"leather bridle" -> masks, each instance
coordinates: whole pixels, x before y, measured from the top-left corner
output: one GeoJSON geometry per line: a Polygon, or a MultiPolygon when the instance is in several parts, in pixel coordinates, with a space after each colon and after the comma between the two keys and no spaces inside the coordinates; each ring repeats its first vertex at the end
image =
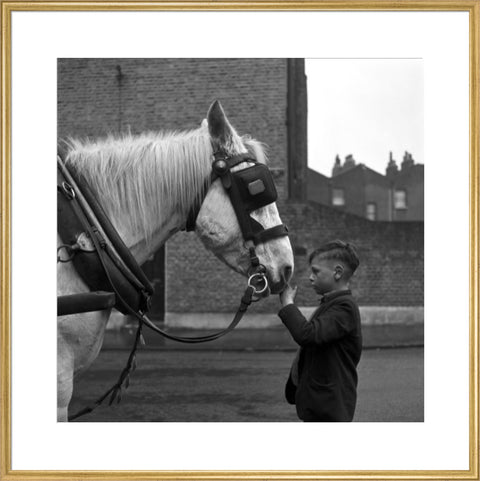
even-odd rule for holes
{"type": "MultiPolygon", "coordinates": [[[[259,162],[251,155],[247,153],[228,156],[224,151],[217,151],[213,153],[214,159],[210,181],[210,185],[217,179],[221,180],[223,187],[228,195],[236,215],[245,244],[249,251],[250,265],[248,272],[249,282],[254,279],[265,284],[260,292],[264,292],[268,287],[265,267],[260,263],[255,250],[255,246],[283,236],[288,236],[288,229],[283,223],[267,229],[249,215],[254,211],[276,201],[278,196],[271,172],[266,165],[259,162]],[[244,169],[233,171],[232,169],[242,163],[253,164],[244,169]]],[[[195,230],[196,221],[204,199],[190,210],[186,224],[186,230],[191,231],[195,230]]],[[[209,189],[205,189],[205,196],[209,189]]]]}

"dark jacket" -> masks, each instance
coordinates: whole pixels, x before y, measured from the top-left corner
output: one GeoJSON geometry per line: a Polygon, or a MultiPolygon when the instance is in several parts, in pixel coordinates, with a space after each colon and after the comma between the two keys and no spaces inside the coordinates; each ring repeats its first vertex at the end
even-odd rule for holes
{"type": "Polygon", "coordinates": [[[286,306],[279,311],[279,315],[294,339],[301,347],[298,359],[298,386],[293,383],[291,374],[287,382],[286,389],[287,400],[291,403],[295,403],[299,418],[305,421],[352,421],[356,404],[357,373],[356,368],[360,359],[362,347],[361,326],[359,309],[349,290],[344,290],[325,295],[320,306],[308,322],[298,308],[292,304],[286,306]]]}

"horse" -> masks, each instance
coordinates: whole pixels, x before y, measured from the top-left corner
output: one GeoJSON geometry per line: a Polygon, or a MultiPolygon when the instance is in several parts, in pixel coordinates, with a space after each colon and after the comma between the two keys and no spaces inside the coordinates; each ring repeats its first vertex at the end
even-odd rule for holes
{"type": "MultiPolygon", "coordinates": [[[[245,242],[231,201],[219,179],[212,180],[205,193],[205,180],[211,178],[213,153],[220,151],[232,156],[251,152],[258,162],[265,164],[266,160],[263,144],[249,136],[240,136],[229,122],[220,103],[216,100],[210,107],[200,127],[189,131],[115,135],[93,140],[67,139],[64,160],[68,168],[84,177],[112,223],[138,263],[142,264],[175,233],[184,229],[192,206],[201,205],[194,224],[194,230],[206,248],[232,269],[245,276],[249,271],[250,254],[245,242]]],[[[68,421],[68,408],[73,392],[74,378],[89,367],[98,355],[103,343],[106,327],[111,311],[110,307],[98,311],[58,316],[57,343],[57,421],[68,421]]],[[[293,273],[293,251],[287,235],[268,240],[256,246],[258,259],[265,268],[268,287],[264,295],[280,293],[288,283],[293,273]]],[[[88,288],[71,262],[57,263],[57,295],[62,296],[87,292],[88,288]]],[[[250,216],[267,229],[279,224],[280,219],[276,203],[271,203],[252,212],[250,216]]],[[[241,171],[250,165],[246,160],[231,170],[241,171]]],[[[58,246],[62,245],[62,240],[57,234],[58,246]]]]}

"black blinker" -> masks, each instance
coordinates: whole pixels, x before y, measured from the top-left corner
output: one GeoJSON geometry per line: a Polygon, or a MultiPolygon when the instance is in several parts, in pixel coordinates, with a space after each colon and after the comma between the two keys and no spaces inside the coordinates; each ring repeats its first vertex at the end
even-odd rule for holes
{"type": "MultiPolygon", "coordinates": [[[[282,224],[266,229],[248,214],[277,200],[277,193],[272,175],[267,166],[258,162],[247,154],[241,154],[229,157],[222,151],[214,153],[215,160],[212,165],[212,175],[210,181],[213,182],[216,178],[220,178],[225,189],[229,196],[245,241],[252,241],[254,245],[260,244],[279,237],[288,236],[288,229],[282,224]],[[243,170],[232,172],[231,168],[243,162],[250,162],[254,164],[243,170]]],[[[198,205],[189,212],[185,230],[194,230],[199,209],[198,205]]]]}

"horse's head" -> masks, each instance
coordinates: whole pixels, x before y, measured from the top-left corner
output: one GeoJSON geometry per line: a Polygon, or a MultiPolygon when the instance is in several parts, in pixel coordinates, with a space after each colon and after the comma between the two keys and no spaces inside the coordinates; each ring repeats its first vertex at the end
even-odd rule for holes
{"type": "Polygon", "coordinates": [[[214,102],[210,108],[203,126],[208,132],[215,157],[212,167],[215,179],[209,189],[199,211],[195,226],[197,232],[206,247],[233,269],[245,275],[252,273],[252,256],[256,255],[261,266],[265,266],[269,287],[264,294],[281,292],[292,276],[294,263],[291,245],[275,204],[276,193],[270,173],[264,165],[265,160],[262,148],[259,143],[247,138],[240,137],[229,123],[219,102],[214,102]],[[244,237],[251,237],[250,241],[244,237]]]}

